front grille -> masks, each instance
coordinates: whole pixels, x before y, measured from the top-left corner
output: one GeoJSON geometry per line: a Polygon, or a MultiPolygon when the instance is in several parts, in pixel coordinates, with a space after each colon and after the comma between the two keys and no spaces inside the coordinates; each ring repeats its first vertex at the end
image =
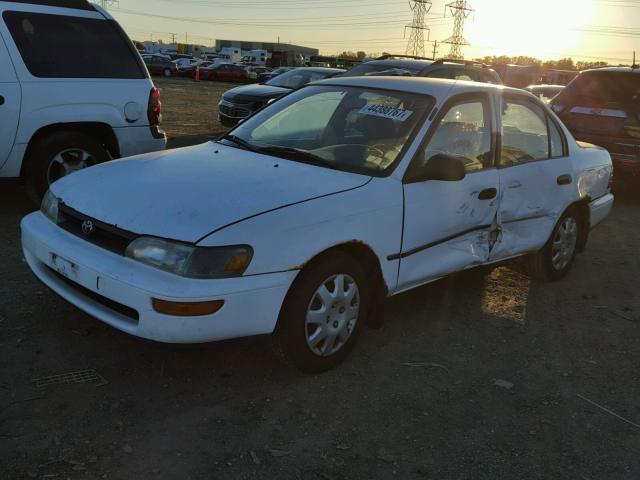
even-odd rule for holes
{"type": "Polygon", "coordinates": [[[137,323],[139,320],[139,313],[134,309],[96,293],[69,279],[60,274],[48,266],[47,267],[50,272],[57,278],[84,296],[116,312],[133,320],[137,323]]]}
{"type": "Polygon", "coordinates": [[[81,213],[60,202],[58,225],[67,231],[91,243],[123,256],[127,247],[131,241],[140,235],[104,223],[81,213]],[[93,227],[88,233],[87,229],[83,230],[83,223],[89,221],[93,227]]]}
{"type": "Polygon", "coordinates": [[[219,105],[219,111],[224,115],[235,118],[244,118],[249,116],[252,112],[251,104],[235,104],[228,102],[221,102],[219,105]]]}

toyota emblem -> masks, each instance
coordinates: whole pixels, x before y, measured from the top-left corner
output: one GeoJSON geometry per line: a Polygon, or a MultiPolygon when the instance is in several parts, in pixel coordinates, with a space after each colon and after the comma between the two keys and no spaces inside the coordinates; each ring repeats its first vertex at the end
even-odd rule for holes
{"type": "Polygon", "coordinates": [[[87,236],[91,234],[92,233],[94,229],[94,225],[92,221],[90,220],[84,220],[81,227],[82,229],[83,234],[87,235],[87,236]]]}

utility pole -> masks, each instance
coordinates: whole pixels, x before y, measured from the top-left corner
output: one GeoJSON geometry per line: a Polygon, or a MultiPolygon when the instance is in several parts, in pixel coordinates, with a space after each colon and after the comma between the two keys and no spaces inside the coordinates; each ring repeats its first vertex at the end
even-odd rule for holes
{"type": "Polygon", "coordinates": [[[474,11],[467,0],[455,0],[455,1],[446,5],[445,16],[448,9],[454,17],[454,22],[453,35],[442,42],[452,45],[451,46],[449,57],[453,59],[463,59],[462,47],[470,44],[463,36],[464,24],[465,21],[470,15],[474,11]]]}
{"type": "Polygon", "coordinates": [[[434,43],[433,48],[433,57],[432,55],[433,60],[436,60],[438,49],[438,41],[436,40],[432,43],[434,43]]]}
{"type": "Polygon", "coordinates": [[[172,44],[176,44],[176,35],[178,34],[174,33],[170,33],[169,35],[171,36],[171,42],[172,44]]]}
{"type": "Polygon", "coordinates": [[[411,25],[405,26],[405,34],[407,27],[411,29],[410,37],[406,49],[406,54],[415,56],[424,57],[425,52],[424,45],[424,31],[427,30],[427,40],[429,36],[429,28],[425,26],[425,19],[426,15],[430,10],[432,6],[432,0],[408,0],[413,13],[413,19],[411,25]]]}

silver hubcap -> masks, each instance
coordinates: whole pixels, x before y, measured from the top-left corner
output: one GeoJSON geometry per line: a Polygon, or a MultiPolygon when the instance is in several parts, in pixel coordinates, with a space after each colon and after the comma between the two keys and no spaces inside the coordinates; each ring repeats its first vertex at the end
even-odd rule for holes
{"type": "Polygon", "coordinates": [[[317,356],[330,356],[339,351],[346,343],[352,334],[357,323],[360,305],[360,300],[358,287],[353,278],[345,274],[337,274],[326,279],[318,288],[312,297],[307,311],[305,329],[307,345],[317,356]]]}
{"type": "Polygon", "coordinates": [[[71,149],[63,150],[53,157],[49,164],[47,171],[47,181],[50,184],[62,177],[92,165],[96,163],[94,157],[88,152],[81,149],[73,148],[71,149]]]}
{"type": "Polygon", "coordinates": [[[555,270],[563,270],[570,262],[573,256],[576,247],[578,227],[575,219],[571,217],[568,217],[561,223],[554,237],[552,247],[552,264],[555,270]]]}

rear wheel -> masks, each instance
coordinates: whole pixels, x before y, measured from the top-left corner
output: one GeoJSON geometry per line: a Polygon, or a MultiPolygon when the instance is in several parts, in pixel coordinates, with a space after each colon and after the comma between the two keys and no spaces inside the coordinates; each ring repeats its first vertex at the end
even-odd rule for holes
{"type": "Polygon", "coordinates": [[[163,75],[166,77],[170,77],[172,76],[172,72],[171,69],[167,68],[166,67],[163,71],[163,75]]]}
{"type": "Polygon", "coordinates": [[[103,145],[91,136],[78,132],[67,131],[54,133],[39,140],[30,148],[30,152],[25,164],[25,179],[27,191],[30,197],[35,203],[39,203],[50,184],[63,177],[82,169],[109,160],[109,155],[103,145]]]}
{"type": "Polygon", "coordinates": [[[284,303],[274,338],[275,351],[288,362],[305,372],[316,373],[328,370],[342,362],[352,349],[365,319],[369,296],[369,291],[364,271],[357,261],[347,253],[335,252],[316,260],[301,272],[290,290],[284,303]]]}
{"type": "Polygon", "coordinates": [[[547,244],[537,253],[529,256],[527,260],[528,270],[532,276],[544,280],[558,280],[564,278],[569,271],[574,261],[577,252],[578,240],[582,223],[575,209],[570,209],[559,220],[547,244]]]}

